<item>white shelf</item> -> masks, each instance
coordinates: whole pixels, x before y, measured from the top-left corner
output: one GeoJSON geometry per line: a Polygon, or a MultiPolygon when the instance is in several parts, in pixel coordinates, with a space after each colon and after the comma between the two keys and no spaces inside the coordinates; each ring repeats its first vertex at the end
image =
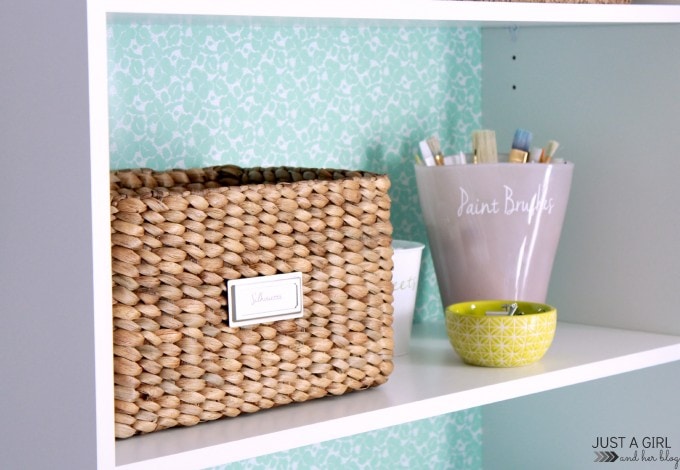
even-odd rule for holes
{"type": "Polygon", "coordinates": [[[580,24],[675,23],[680,22],[680,7],[672,4],[581,4],[547,3],[495,2],[480,1],[378,0],[368,2],[364,0],[288,0],[284,1],[270,0],[197,0],[189,2],[182,0],[98,0],[96,8],[109,13],[140,14],[222,16],[241,18],[313,19],[346,20],[366,20],[396,22],[404,22],[412,25],[422,21],[431,24],[448,24],[468,26],[494,26],[550,24],[580,24]]]}
{"type": "Polygon", "coordinates": [[[437,324],[415,325],[410,354],[395,358],[395,369],[387,383],[374,389],[351,393],[341,397],[331,397],[201,424],[190,428],[168,430],[118,441],[116,445],[117,468],[126,469],[156,468],[173,469],[203,468],[351,435],[545,391],[669,362],[680,360],[680,337],[559,322],[553,345],[541,361],[526,367],[502,369],[465,366],[450,346],[443,325],[437,324]]]}

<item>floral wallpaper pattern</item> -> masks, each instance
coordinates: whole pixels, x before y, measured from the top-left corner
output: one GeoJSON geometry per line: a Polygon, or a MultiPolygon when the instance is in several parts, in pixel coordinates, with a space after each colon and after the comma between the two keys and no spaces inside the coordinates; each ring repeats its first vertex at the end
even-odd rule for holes
{"type": "Polygon", "coordinates": [[[300,448],[213,468],[212,470],[289,470],[296,469],[325,470],[342,469],[391,470],[395,469],[470,470],[481,468],[481,413],[476,412],[461,412],[423,420],[300,448]]]}
{"type": "MultiPolygon", "coordinates": [[[[428,242],[420,211],[413,166],[419,141],[438,133],[445,154],[470,150],[469,134],[480,125],[481,101],[481,33],[478,28],[424,27],[385,25],[351,25],[337,22],[213,19],[195,17],[134,19],[116,15],[109,22],[110,158],[112,169],[143,167],[159,169],[196,167],[230,163],[246,166],[302,166],[348,168],[386,173],[390,176],[394,238],[428,242]]],[[[478,411],[473,410],[246,461],[241,468],[288,468],[291,461],[315,462],[317,468],[330,468],[318,462],[342,463],[358,448],[360,457],[351,467],[405,466],[426,455],[435,468],[475,468],[480,458],[478,411]]],[[[423,255],[415,322],[442,322],[442,307],[429,249],[423,255]]]]}

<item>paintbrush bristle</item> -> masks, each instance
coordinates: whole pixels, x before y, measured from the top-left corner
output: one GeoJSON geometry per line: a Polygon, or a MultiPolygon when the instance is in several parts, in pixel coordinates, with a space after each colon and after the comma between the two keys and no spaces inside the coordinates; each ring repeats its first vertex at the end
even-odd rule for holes
{"type": "Polygon", "coordinates": [[[472,133],[473,150],[475,157],[475,163],[497,163],[498,159],[496,139],[495,132],[492,130],[477,130],[472,133]]]}
{"type": "Polygon", "coordinates": [[[512,146],[513,149],[523,150],[521,151],[529,152],[531,144],[532,138],[533,137],[531,132],[523,129],[517,129],[514,135],[512,146]]]}
{"type": "Polygon", "coordinates": [[[558,142],[554,140],[549,140],[546,146],[545,153],[548,158],[552,158],[556,152],[559,146],[558,142]]]}
{"type": "Polygon", "coordinates": [[[441,154],[440,144],[439,140],[437,136],[433,136],[427,139],[427,143],[434,157],[441,154]]]}

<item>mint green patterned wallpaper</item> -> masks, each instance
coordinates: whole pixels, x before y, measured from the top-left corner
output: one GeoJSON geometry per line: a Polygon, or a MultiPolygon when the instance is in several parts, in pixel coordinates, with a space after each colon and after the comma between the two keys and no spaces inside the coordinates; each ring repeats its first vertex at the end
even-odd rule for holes
{"type": "MultiPolygon", "coordinates": [[[[166,21],[135,23],[120,20],[110,25],[110,123],[112,168],[147,167],[155,168],[208,166],[214,164],[320,166],[360,169],[389,173],[392,183],[394,237],[426,242],[426,234],[419,207],[412,159],[419,141],[437,132],[447,153],[469,149],[468,136],[480,124],[480,30],[469,28],[429,28],[239,25],[216,24],[207,21],[172,23],[166,21]]],[[[425,252],[415,321],[441,320],[442,307],[429,253],[425,252]]]]}
{"type": "Polygon", "coordinates": [[[469,470],[481,468],[481,412],[460,412],[361,434],[324,443],[304,447],[263,457],[245,460],[235,464],[216,467],[211,470],[278,470],[303,469],[326,470],[344,469],[391,470],[399,469],[422,470],[428,469],[435,470],[469,470]]]}
{"type": "MultiPolygon", "coordinates": [[[[418,142],[437,132],[446,154],[469,149],[468,136],[479,125],[481,109],[481,33],[478,28],[370,26],[262,21],[245,23],[197,18],[134,20],[119,15],[109,22],[110,155],[112,168],[145,167],[160,169],[175,167],[196,167],[230,163],[247,166],[283,165],[350,168],[386,173],[391,177],[393,237],[428,242],[419,207],[413,164],[418,142]]],[[[317,459],[321,450],[334,454],[348,447],[363,449],[364,461],[378,442],[390,439],[405,440],[417,435],[439,449],[441,460],[458,462],[457,468],[476,468],[477,464],[467,465],[469,449],[474,463],[481,459],[477,423],[478,411],[474,410],[386,430],[256,459],[243,468],[268,468],[293,459],[317,459]],[[453,456],[460,445],[466,448],[465,458],[453,456]],[[442,429],[451,429],[445,442],[440,441],[442,429]]],[[[430,252],[424,252],[416,311],[416,322],[442,321],[442,309],[430,252]]],[[[398,466],[408,448],[420,452],[413,443],[410,447],[397,444],[382,448],[382,461],[398,466]]]]}

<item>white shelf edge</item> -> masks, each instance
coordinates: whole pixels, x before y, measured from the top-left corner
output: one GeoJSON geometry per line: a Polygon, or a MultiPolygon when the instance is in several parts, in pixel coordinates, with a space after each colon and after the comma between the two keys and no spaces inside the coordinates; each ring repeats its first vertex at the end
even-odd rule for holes
{"type": "MultiPolygon", "coordinates": [[[[359,392],[340,397],[315,400],[292,407],[284,407],[237,418],[205,423],[192,428],[168,431],[166,446],[174,446],[169,441],[184,440],[194,431],[199,434],[238,432],[237,428],[253,426],[261,431],[272,421],[295,422],[295,417],[308,412],[315,417],[309,422],[267,432],[193,450],[155,457],[115,467],[122,470],[154,468],[178,469],[201,468],[228,463],[321,442],[463,410],[680,360],[680,337],[565,323],[560,323],[557,330],[562,334],[542,361],[531,366],[508,369],[487,369],[464,365],[456,356],[442,332],[434,337],[429,336],[427,325],[416,328],[413,344],[420,349],[395,360],[395,372],[388,383],[370,391],[359,392]],[[443,388],[430,394],[417,390],[429,385],[443,388]],[[410,382],[416,392],[411,401],[403,401],[400,395],[414,395],[414,391],[406,391],[410,382]],[[457,386],[456,382],[482,383],[478,386],[457,386]],[[328,419],[318,418],[324,409],[332,416],[328,419]],[[587,351],[577,351],[579,338],[586,338],[581,347],[587,351]],[[418,377],[420,367],[427,377],[418,377]],[[381,400],[388,404],[374,405],[381,400]],[[584,356],[574,360],[572,356],[584,356]],[[448,380],[452,374],[456,380],[448,380]],[[431,358],[433,365],[426,363],[431,358]],[[400,370],[407,371],[399,376],[400,370]]],[[[154,446],[157,442],[143,439],[161,439],[162,432],[139,437],[139,442],[120,441],[118,445],[129,448],[154,446]]]]}
{"type": "Polygon", "coordinates": [[[111,258],[109,179],[108,75],[107,62],[107,32],[106,15],[95,0],[88,0],[87,16],[88,30],[89,115],[90,121],[90,171],[92,236],[93,298],[95,373],[95,399],[98,467],[104,469],[113,468],[115,460],[114,393],[111,273],[112,269],[111,258]]]}
{"type": "Polygon", "coordinates": [[[409,22],[448,23],[472,26],[499,26],[511,24],[583,24],[680,23],[680,6],[670,4],[584,4],[461,1],[423,0],[376,0],[368,2],[361,0],[326,0],[322,2],[313,0],[213,0],[100,0],[100,6],[108,13],[219,16],[301,19],[366,20],[380,20],[409,22]]]}

